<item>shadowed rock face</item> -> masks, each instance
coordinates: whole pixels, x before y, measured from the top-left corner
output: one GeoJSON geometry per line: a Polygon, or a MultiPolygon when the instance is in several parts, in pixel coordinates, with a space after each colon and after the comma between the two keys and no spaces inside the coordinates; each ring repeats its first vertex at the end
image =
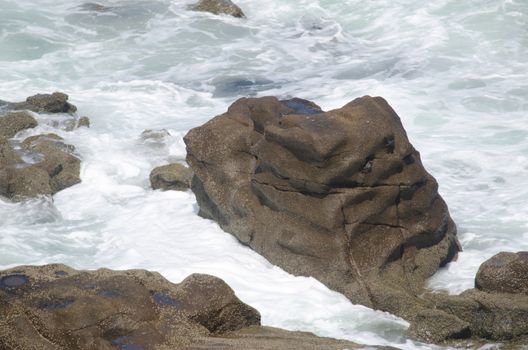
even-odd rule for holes
{"type": "Polygon", "coordinates": [[[227,284],[213,276],[193,274],[179,284],[172,284],[158,274],[142,270],[114,271],[103,269],[95,271],[77,271],[63,265],[49,265],[37,267],[25,266],[0,272],[0,350],[22,349],[27,350],[123,349],[128,350],[170,349],[322,349],[357,348],[355,344],[349,342],[317,337],[309,333],[291,332],[260,326],[260,314],[253,308],[241,302],[227,284]]]}
{"type": "Polygon", "coordinates": [[[415,315],[415,301],[408,298],[421,290],[424,282],[441,266],[452,260],[460,249],[456,236],[456,228],[449,215],[446,204],[438,194],[436,181],[423,169],[419,154],[409,142],[398,116],[383,98],[366,96],[355,100],[339,109],[324,112],[314,103],[299,99],[280,101],[272,97],[238,100],[224,114],[189,132],[185,138],[188,153],[187,160],[195,174],[192,187],[200,206],[200,215],[215,220],[227,231],[277,265],[294,274],[315,277],[331,288],[343,293],[352,301],[405,316],[415,315]]]}

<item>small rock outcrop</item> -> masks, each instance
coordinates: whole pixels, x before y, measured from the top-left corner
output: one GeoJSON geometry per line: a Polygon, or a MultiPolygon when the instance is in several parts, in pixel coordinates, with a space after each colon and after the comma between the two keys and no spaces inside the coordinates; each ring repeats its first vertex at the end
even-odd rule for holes
{"type": "Polygon", "coordinates": [[[21,199],[43,195],[50,195],[80,182],[80,159],[70,153],[75,149],[70,145],[64,144],[59,136],[54,134],[49,134],[29,137],[22,142],[21,147],[22,152],[34,159],[32,163],[23,163],[8,141],[1,142],[0,167],[0,195],[12,199],[21,199]]]}
{"type": "Polygon", "coordinates": [[[0,347],[4,350],[27,349],[59,350],[110,349],[144,350],[151,349],[241,349],[347,349],[358,348],[354,343],[318,337],[307,333],[291,332],[260,326],[260,315],[257,310],[241,302],[226,283],[213,276],[193,274],[179,284],[172,284],[157,273],[143,270],[117,271],[102,269],[95,271],[78,271],[63,265],[56,264],[43,266],[23,266],[0,272],[0,347]]]}
{"type": "Polygon", "coordinates": [[[493,293],[503,293],[524,294],[528,295],[528,252],[508,253],[510,252],[501,252],[485,262],[480,267],[475,279],[475,287],[481,291],[493,293]]]}
{"type": "Polygon", "coordinates": [[[229,0],[202,0],[191,6],[192,10],[196,11],[207,12],[218,15],[223,14],[228,15],[239,18],[243,18],[246,16],[241,9],[235,4],[229,0]]]}
{"type": "Polygon", "coordinates": [[[436,181],[423,167],[418,153],[410,143],[398,116],[383,98],[366,96],[355,100],[339,109],[324,112],[314,103],[301,99],[279,100],[272,97],[241,99],[230,106],[227,112],[190,131],[184,138],[187,148],[187,161],[194,173],[192,187],[200,207],[200,215],[216,220],[224,229],[277,265],[296,275],[312,276],[348,297],[351,301],[411,318],[424,307],[416,296],[422,293],[424,282],[442,266],[451,261],[460,249],[456,236],[456,230],[445,203],[438,193],[436,181]]]}
{"type": "MultiPolygon", "coordinates": [[[[80,182],[80,159],[73,154],[74,147],[64,143],[62,138],[55,134],[38,135],[29,137],[23,141],[11,140],[21,131],[37,127],[39,123],[27,110],[37,113],[66,113],[71,114],[65,122],[63,130],[68,130],[68,124],[73,129],[80,126],[89,126],[89,119],[85,117],[79,118],[75,116],[76,107],[67,102],[68,98],[66,94],[57,92],[52,94],[40,94],[26,98],[25,102],[16,103],[1,101],[2,113],[0,117],[0,195],[8,198],[17,200],[42,195],[50,195],[80,182]]],[[[61,127],[57,121],[57,125],[50,126],[61,127]]]]}
{"type": "Polygon", "coordinates": [[[411,321],[410,334],[418,339],[431,342],[443,342],[472,337],[477,338],[491,339],[495,341],[508,341],[512,344],[519,341],[524,341],[528,339],[528,295],[525,291],[523,284],[528,280],[528,273],[526,257],[528,252],[510,253],[501,252],[482,264],[476,277],[476,289],[467,290],[459,295],[451,295],[436,293],[423,294],[422,299],[428,310],[423,310],[411,321]]]}
{"type": "Polygon", "coordinates": [[[39,113],[73,113],[77,111],[76,107],[68,102],[68,95],[60,92],[55,92],[51,94],[39,94],[32,96],[28,97],[25,102],[13,103],[8,104],[8,109],[21,110],[28,110],[39,113]]]}
{"type": "Polygon", "coordinates": [[[50,184],[53,193],[55,193],[80,182],[80,159],[73,155],[75,148],[71,145],[65,144],[62,138],[55,134],[45,134],[27,138],[22,143],[22,148],[29,152],[40,154],[44,158],[35,165],[48,173],[50,180],[50,184]]]}
{"type": "Polygon", "coordinates": [[[18,133],[23,130],[28,129],[35,128],[38,124],[34,117],[24,110],[19,112],[10,112],[0,117],[0,137],[8,138],[12,138],[18,133]]]}
{"type": "Polygon", "coordinates": [[[152,189],[173,190],[184,191],[190,188],[193,174],[190,169],[181,164],[176,163],[158,167],[153,170],[150,175],[150,180],[152,189]]]}

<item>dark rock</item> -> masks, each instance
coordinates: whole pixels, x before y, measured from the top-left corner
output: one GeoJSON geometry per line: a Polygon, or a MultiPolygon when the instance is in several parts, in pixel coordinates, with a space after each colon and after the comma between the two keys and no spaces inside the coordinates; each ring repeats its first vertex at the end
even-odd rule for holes
{"type": "Polygon", "coordinates": [[[224,14],[239,18],[244,18],[245,16],[242,10],[235,4],[229,0],[200,0],[192,6],[192,10],[197,11],[205,12],[209,12],[217,15],[224,14]]]}
{"type": "Polygon", "coordinates": [[[323,113],[318,106],[308,101],[297,99],[281,101],[271,97],[238,100],[224,114],[189,132],[184,139],[187,146],[187,161],[195,174],[192,186],[200,206],[200,215],[216,220],[224,229],[277,265],[296,275],[313,276],[331,288],[344,294],[352,301],[410,318],[424,308],[416,296],[421,293],[425,281],[441,266],[452,260],[460,249],[456,236],[456,228],[448,213],[447,206],[438,193],[436,180],[423,169],[419,154],[409,142],[399,118],[385,100],[366,96],[353,101],[342,108],[323,113]]]}
{"type": "Polygon", "coordinates": [[[172,190],[184,191],[190,188],[193,174],[191,170],[183,165],[175,163],[158,167],[151,172],[150,177],[151,186],[153,189],[172,190]]]}
{"type": "Polygon", "coordinates": [[[462,339],[469,338],[471,334],[469,323],[461,320],[455,316],[439,310],[424,310],[418,313],[412,323],[408,331],[410,335],[420,340],[431,343],[438,343],[453,339],[462,339]]]}
{"type": "Polygon", "coordinates": [[[294,111],[295,114],[307,115],[311,115],[323,113],[325,112],[316,104],[310,101],[298,98],[294,98],[280,101],[284,105],[294,111]]]}
{"type": "Polygon", "coordinates": [[[0,116],[0,137],[11,138],[15,136],[19,132],[23,130],[32,128],[37,127],[38,123],[28,112],[22,111],[20,112],[10,112],[3,116],[0,116]]]}
{"type": "Polygon", "coordinates": [[[67,102],[69,96],[60,92],[55,92],[51,94],[39,94],[32,96],[28,97],[25,102],[15,103],[10,105],[10,108],[20,110],[25,109],[40,113],[72,113],[76,112],[77,108],[73,105],[67,102]]]}
{"type": "Polygon", "coordinates": [[[528,252],[521,252],[515,253],[501,252],[485,262],[481,265],[475,279],[475,287],[485,292],[498,293],[519,293],[528,294],[528,252]]]}
{"type": "Polygon", "coordinates": [[[62,138],[54,134],[47,134],[30,137],[23,141],[22,146],[24,150],[38,153],[43,155],[43,160],[35,165],[46,171],[50,178],[50,184],[53,193],[55,193],[80,182],[80,159],[70,153],[74,151],[74,146],[63,143],[62,138]]]}
{"type": "Polygon", "coordinates": [[[230,349],[234,350],[251,349],[329,349],[358,348],[353,343],[318,337],[308,333],[292,332],[260,326],[260,314],[256,310],[240,301],[228,285],[218,278],[205,275],[192,275],[179,284],[170,283],[157,273],[142,270],[114,271],[103,269],[95,271],[77,271],[63,265],[48,265],[39,267],[25,266],[0,272],[0,346],[1,350],[31,349],[70,350],[93,349],[109,350],[114,349],[230,349]]]}

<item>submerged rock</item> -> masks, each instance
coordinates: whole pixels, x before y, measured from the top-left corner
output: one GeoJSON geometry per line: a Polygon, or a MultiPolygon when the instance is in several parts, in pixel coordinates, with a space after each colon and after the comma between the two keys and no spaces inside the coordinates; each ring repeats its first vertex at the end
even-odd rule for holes
{"type": "Polygon", "coordinates": [[[398,116],[383,98],[366,96],[355,100],[340,109],[324,112],[312,102],[300,99],[280,101],[272,97],[238,100],[225,113],[190,131],[184,138],[187,148],[187,161],[195,174],[192,185],[200,207],[200,215],[216,220],[224,229],[277,265],[296,275],[313,276],[331,288],[345,294],[351,301],[410,318],[425,307],[417,298],[427,278],[456,256],[460,248],[456,235],[456,230],[445,203],[438,193],[436,180],[422,167],[419,154],[409,142],[398,116]]]}
{"type": "Polygon", "coordinates": [[[150,177],[151,186],[153,189],[172,190],[184,191],[190,188],[193,174],[191,170],[183,165],[176,163],[157,167],[151,172],[150,177]]]}
{"type": "Polygon", "coordinates": [[[243,18],[246,16],[241,9],[235,4],[229,0],[200,0],[192,6],[192,10],[197,11],[205,12],[209,12],[217,15],[224,14],[239,18],[243,18]]]}
{"type": "Polygon", "coordinates": [[[34,117],[27,112],[22,111],[20,112],[10,112],[0,117],[0,137],[11,138],[21,131],[26,129],[35,128],[38,124],[34,117]]]}
{"type": "Polygon", "coordinates": [[[95,271],[77,271],[63,265],[24,266],[0,272],[0,344],[4,350],[25,349],[52,349],[56,350],[95,349],[221,349],[331,349],[358,348],[354,343],[318,337],[308,333],[292,332],[260,326],[260,315],[257,310],[241,302],[227,284],[218,278],[194,273],[179,284],[172,284],[157,273],[142,270],[114,271],[103,269],[95,271]]]}

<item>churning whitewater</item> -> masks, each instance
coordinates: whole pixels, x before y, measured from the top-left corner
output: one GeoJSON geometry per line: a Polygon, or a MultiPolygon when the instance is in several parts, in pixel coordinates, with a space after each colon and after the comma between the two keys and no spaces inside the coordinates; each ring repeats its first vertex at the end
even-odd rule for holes
{"type": "Polygon", "coordinates": [[[463,250],[457,260],[438,272],[430,281],[431,288],[457,293],[472,287],[478,265],[500,251],[528,251],[528,1],[506,0],[372,1],[302,0],[236,1],[248,18],[242,19],[188,11],[189,0],[101,0],[112,11],[93,11],[80,0],[0,0],[0,100],[18,101],[40,92],[65,91],[82,114],[90,117],[92,126],[65,133],[48,125],[62,117],[38,114],[39,127],[19,133],[18,138],[54,131],[75,147],[82,161],[81,183],[57,193],[52,200],[43,198],[16,204],[0,199],[0,269],[26,264],[64,263],[78,269],[124,269],[139,268],[157,271],[174,283],[195,272],[212,274],[225,280],[243,301],[261,311],[263,324],[374,345],[391,345],[404,349],[439,349],[406,338],[407,321],[354,304],[312,278],[295,277],[274,266],[213,223],[197,216],[198,208],[193,192],[153,191],[149,185],[149,173],[154,167],[171,162],[184,162],[186,153],[183,137],[188,130],[223,112],[237,98],[247,96],[300,97],[315,101],[325,109],[338,108],[360,95],[384,96],[399,114],[414,146],[420,150],[425,167],[439,182],[442,195],[457,226],[463,250]],[[147,129],[167,129],[171,136],[159,141],[143,140],[140,134],[147,129]]]}

